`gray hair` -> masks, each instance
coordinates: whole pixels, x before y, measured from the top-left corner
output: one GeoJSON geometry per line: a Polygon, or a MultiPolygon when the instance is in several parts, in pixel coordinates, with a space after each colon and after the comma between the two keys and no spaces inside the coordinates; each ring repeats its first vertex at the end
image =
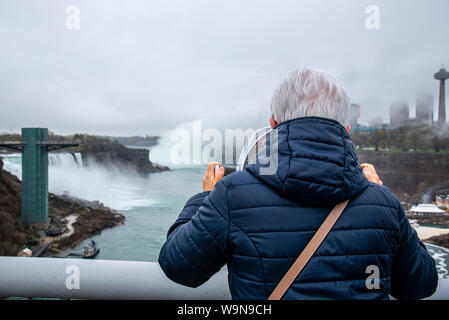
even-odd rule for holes
{"type": "Polygon", "coordinates": [[[328,72],[321,70],[309,68],[300,68],[290,74],[281,84],[274,93],[271,104],[271,110],[273,119],[280,124],[281,123],[293,119],[301,117],[314,116],[332,119],[338,121],[341,125],[345,126],[349,124],[350,108],[349,100],[343,88],[335,77],[328,72]]]}

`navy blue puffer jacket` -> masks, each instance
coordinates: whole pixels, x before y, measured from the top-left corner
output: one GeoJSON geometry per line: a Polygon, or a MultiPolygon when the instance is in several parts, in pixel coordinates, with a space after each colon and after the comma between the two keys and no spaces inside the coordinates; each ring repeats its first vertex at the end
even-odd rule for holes
{"type": "Polygon", "coordinates": [[[178,219],[169,230],[167,240],[160,252],[159,262],[166,275],[175,282],[192,287],[200,286],[224,265],[228,265],[230,289],[233,299],[267,299],[278,283],[304,248],[335,204],[349,198],[349,204],[327,237],[282,299],[388,299],[389,294],[400,299],[418,299],[431,295],[436,289],[438,276],[434,262],[410,225],[396,196],[387,188],[367,181],[357,160],[352,143],[345,129],[336,121],[315,117],[307,117],[292,120],[278,125],[278,167],[274,174],[267,175],[261,174],[262,165],[258,162],[249,166],[245,171],[237,172],[223,178],[211,193],[207,192],[198,194],[189,199],[178,219]],[[376,266],[379,271],[379,287],[372,286],[372,271],[376,266]]]}

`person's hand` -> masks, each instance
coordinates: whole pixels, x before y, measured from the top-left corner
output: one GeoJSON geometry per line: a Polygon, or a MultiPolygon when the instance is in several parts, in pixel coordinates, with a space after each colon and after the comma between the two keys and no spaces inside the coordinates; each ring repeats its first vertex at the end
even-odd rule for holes
{"type": "Polygon", "coordinates": [[[203,192],[208,191],[212,191],[214,188],[216,183],[224,177],[224,173],[225,171],[223,166],[222,166],[217,162],[213,162],[209,163],[204,177],[202,181],[203,185],[203,192]],[[215,167],[216,165],[220,165],[216,173],[215,172],[215,167]]]}
{"type": "Polygon", "coordinates": [[[370,182],[373,182],[380,185],[383,185],[383,183],[380,179],[373,165],[372,164],[364,163],[362,164],[361,165],[362,169],[365,176],[370,182]]]}

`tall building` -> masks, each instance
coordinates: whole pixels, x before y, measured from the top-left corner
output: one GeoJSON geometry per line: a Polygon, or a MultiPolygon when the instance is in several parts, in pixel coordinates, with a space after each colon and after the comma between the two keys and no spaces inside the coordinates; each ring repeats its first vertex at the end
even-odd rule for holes
{"type": "Polygon", "coordinates": [[[445,80],[449,79],[449,72],[448,72],[443,68],[441,68],[438,72],[433,75],[435,79],[440,81],[439,99],[439,103],[438,120],[439,125],[444,124],[446,123],[445,96],[445,80]]]}
{"type": "Polygon", "coordinates": [[[422,125],[426,124],[431,126],[433,123],[433,104],[434,106],[433,96],[429,94],[420,94],[416,96],[416,125],[422,125]]]}
{"type": "Polygon", "coordinates": [[[390,107],[390,128],[394,129],[399,127],[406,126],[410,124],[409,117],[409,106],[407,102],[401,101],[400,101],[393,103],[390,107]]]}
{"type": "Polygon", "coordinates": [[[359,123],[358,124],[358,119],[360,119],[360,105],[358,104],[352,103],[350,109],[350,127],[354,129],[358,127],[359,123]]]}

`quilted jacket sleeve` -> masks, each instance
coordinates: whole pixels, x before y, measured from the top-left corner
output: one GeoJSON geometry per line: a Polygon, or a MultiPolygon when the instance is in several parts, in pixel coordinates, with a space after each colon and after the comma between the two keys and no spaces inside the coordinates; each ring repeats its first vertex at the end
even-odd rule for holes
{"type": "Polygon", "coordinates": [[[205,282],[227,262],[228,254],[228,244],[229,221],[226,187],[221,180],[216,185],[212,193],[204,192],[196,195],[189,199],[176,221],[169,230],[166,242],[162,248],[159,257],[159,263],[166,276],[175,282],[191,287],[197,287],[205,282]]]}
{"type": "Polygon", "coordinates": [[[398,299],[421,299],[432,295],[436,289],[438,282],[438,274],[436,269],[435,262],[426,249],[424,245],[418,238],[415,230],[410,226],[409,222],[404,213],[401,205],[399,218],[400,228],[399,248],[393,262],[391,295],[398,299]]]}

